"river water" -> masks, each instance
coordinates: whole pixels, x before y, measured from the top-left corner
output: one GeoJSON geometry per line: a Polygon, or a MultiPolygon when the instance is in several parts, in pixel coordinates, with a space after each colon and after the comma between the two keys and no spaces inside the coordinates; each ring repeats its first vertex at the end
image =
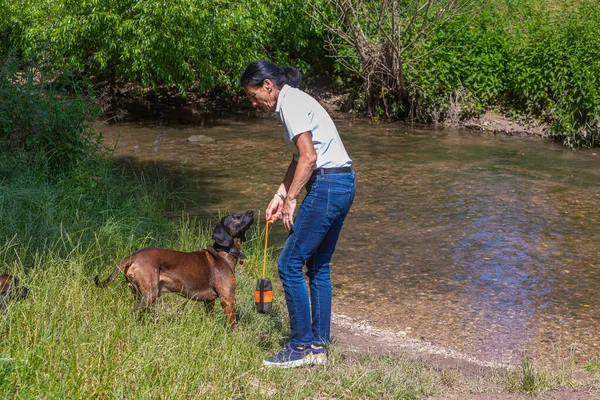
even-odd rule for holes
{"type": "MultiPolygon", "coordinates": [[[[334,311],[388,330],[406,332],[407,337],[421,339],[484,361],[517,362],[524,353],[538,364],[550,364],[572,358],[577,364],[600,357],[600,310],[598,302],[600,283],[600,150],[573,150],[540,138],[512,137],[456,130],[419,129],[401,124],[376,124],[347,119],[335,121],[357,172],[357,195],[331,263],[334,288],[334,311]]],[[[178,178],[188,214],[203,217],[223,211],[239,212],[250,208],[263,213],[291,158],[282,142],[282,129],[276,117],[236,116],[209,119],[189,109],[162,106],[134,113],[120,123],[96,125],[110,145],[118,142],[115,155],[147,169],[157,168],[178,178]],[[190,143],[187,137],[205,134],[216,141],[208,144],[190,143]]],[[[281,247],[286,235],[280,223],[273,228],[269,243],[281,247]]]]}

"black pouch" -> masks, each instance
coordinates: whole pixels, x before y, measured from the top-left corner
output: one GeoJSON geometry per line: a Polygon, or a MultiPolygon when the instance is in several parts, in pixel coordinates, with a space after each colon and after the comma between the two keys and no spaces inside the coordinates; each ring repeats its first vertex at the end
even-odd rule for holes
{"type": "Polygon", "coordinates": [[[255,303],[257,311],[261,313],[265,314],[270,312],[272,308],[272,285],[270,279],[266,278],[258,279],[255,294],[255,303]]]}

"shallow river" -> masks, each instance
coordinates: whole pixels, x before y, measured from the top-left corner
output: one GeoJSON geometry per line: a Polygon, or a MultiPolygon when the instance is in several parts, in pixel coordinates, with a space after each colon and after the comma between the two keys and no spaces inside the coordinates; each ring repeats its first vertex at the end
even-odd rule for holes
{"type": "MultiPolygon", "coordinates": [[[[453,130],[416,129],[399,124],[379,124],[342,120],[336,122],[357,172],[357,195],[332,262],[332,278],[334,285],[334,311],[385,329],[406,332],[409,338],[419,338],[485,361],[518,361],[523,353],[543,365],[571,356],[579,363],[600,356],[600,310],[598,302],[600,283],[600,150],[572,150],[543,139],[500,136],[453,130]]],[[[226,117],[209,120],[185,108],[149,108],[119,123],[97,126],[110,145],[118,141],[116,154],[148,169],[156,168],[178,177],[189,214],[205,217],[220,211],[264,210],[280,182],[291,157],[283,144],[281,128],[276,117],[226,117]],[[190,135],[206,135],[216,140],[210,144],[197,144],[186,141],[190,135]]],[[[280,223],[274,228],[270,243],[279,247],[286,237],[280,223]]]]}

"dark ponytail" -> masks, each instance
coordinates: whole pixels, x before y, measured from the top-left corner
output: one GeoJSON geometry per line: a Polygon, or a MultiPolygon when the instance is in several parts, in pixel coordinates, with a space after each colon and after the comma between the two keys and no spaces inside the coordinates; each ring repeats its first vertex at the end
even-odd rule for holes
{"type": "Polygon", "coordinates": [[[243,86],[260,86],[265,79],[270,79],[278,88],[282,88],[286,84],[292,87],[299,87],[302,80],[302,74],[296,67],[287,67],[281,68],[269,61],[263,60],[259,60],[253,62],[249,65],[241,76],[240,83],[243,86]]]}
{"type": "MultiPolygon", "coordinates": [[[[283,68],[283,74],[287,81],[283,84],[287,84],[292,87],[297,88],[300,86],[302,79],[302,74],[297,68],[293,67],[287,67],[283,68]]],[[[280,87],[283,86],[282,84],[280,87]]]]}

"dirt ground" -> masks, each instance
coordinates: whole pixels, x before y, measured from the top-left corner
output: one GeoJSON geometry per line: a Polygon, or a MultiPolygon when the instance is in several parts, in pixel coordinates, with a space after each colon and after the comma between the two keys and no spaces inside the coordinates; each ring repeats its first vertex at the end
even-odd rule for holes
{"type": "MultiPolygon", "coordinates": [[[[507,135],[512,136],[532,136],[547,137],[547,127],[539,121],[530,121],[523,119],[512,119],[506,116],[493,111],[489,111],[479,116],[466,120],[460,120],[458,116],[460,113],[460,105],[454,105],[453,109],[449,111],[449,117],[442,125],[454,128],[459,127],[474,130],[507,135]]],[[[314,88],[305,90],[318,100],[333,118],[351,118],[353,114],[343,111],[343,96],[335,94],[331,91],[327,85],[316,85],[314,88]]]]}
{"type": "Polygon", "coordinates": [[[465,128],[482,131],[486,131],[513,136],[517,135],[522,136],[535,136],[546,137],[547,135],[546,131],[547,127],[542,123],[535,121],[513,120],[506,117],[500,114],[490,111],[480,116],[467,121],[463,121],[459,124],[465,128]]]}
{"type": "Polygon", "coordinates": [[[439,347],[424,341],[409,338],[400,333],[379,329],[370,325],[367,321],[356,321],[346,316],[333,313],[332,319],[332,341],[337,351],[343,354],[349,362],[364,354],[385,355],[399,357],[403,354],[408,354],[425,363],[435,370],[440,371],[453,371],[461,376],[475,380],[488,381],[479,385],[479,389],[483,388],[491,393],[471,393],[469,389],[460,387],[450,388],[441,387],[437,394],[427,398],[433,400],[440,400],[444,399],[453,400],[522,400],[529,399],[550,400],[581,400],[600,399],[600,390],[594,389],[580,389],[562,388],[558,390],[542,392],[534,395],[522,393],[505,393],[502,388],[491,383],[485,378],[490,378],[501,369],[509,369],[515,366],[505,365],[478,360],[456,352],[452,350],[439,347]]]}

